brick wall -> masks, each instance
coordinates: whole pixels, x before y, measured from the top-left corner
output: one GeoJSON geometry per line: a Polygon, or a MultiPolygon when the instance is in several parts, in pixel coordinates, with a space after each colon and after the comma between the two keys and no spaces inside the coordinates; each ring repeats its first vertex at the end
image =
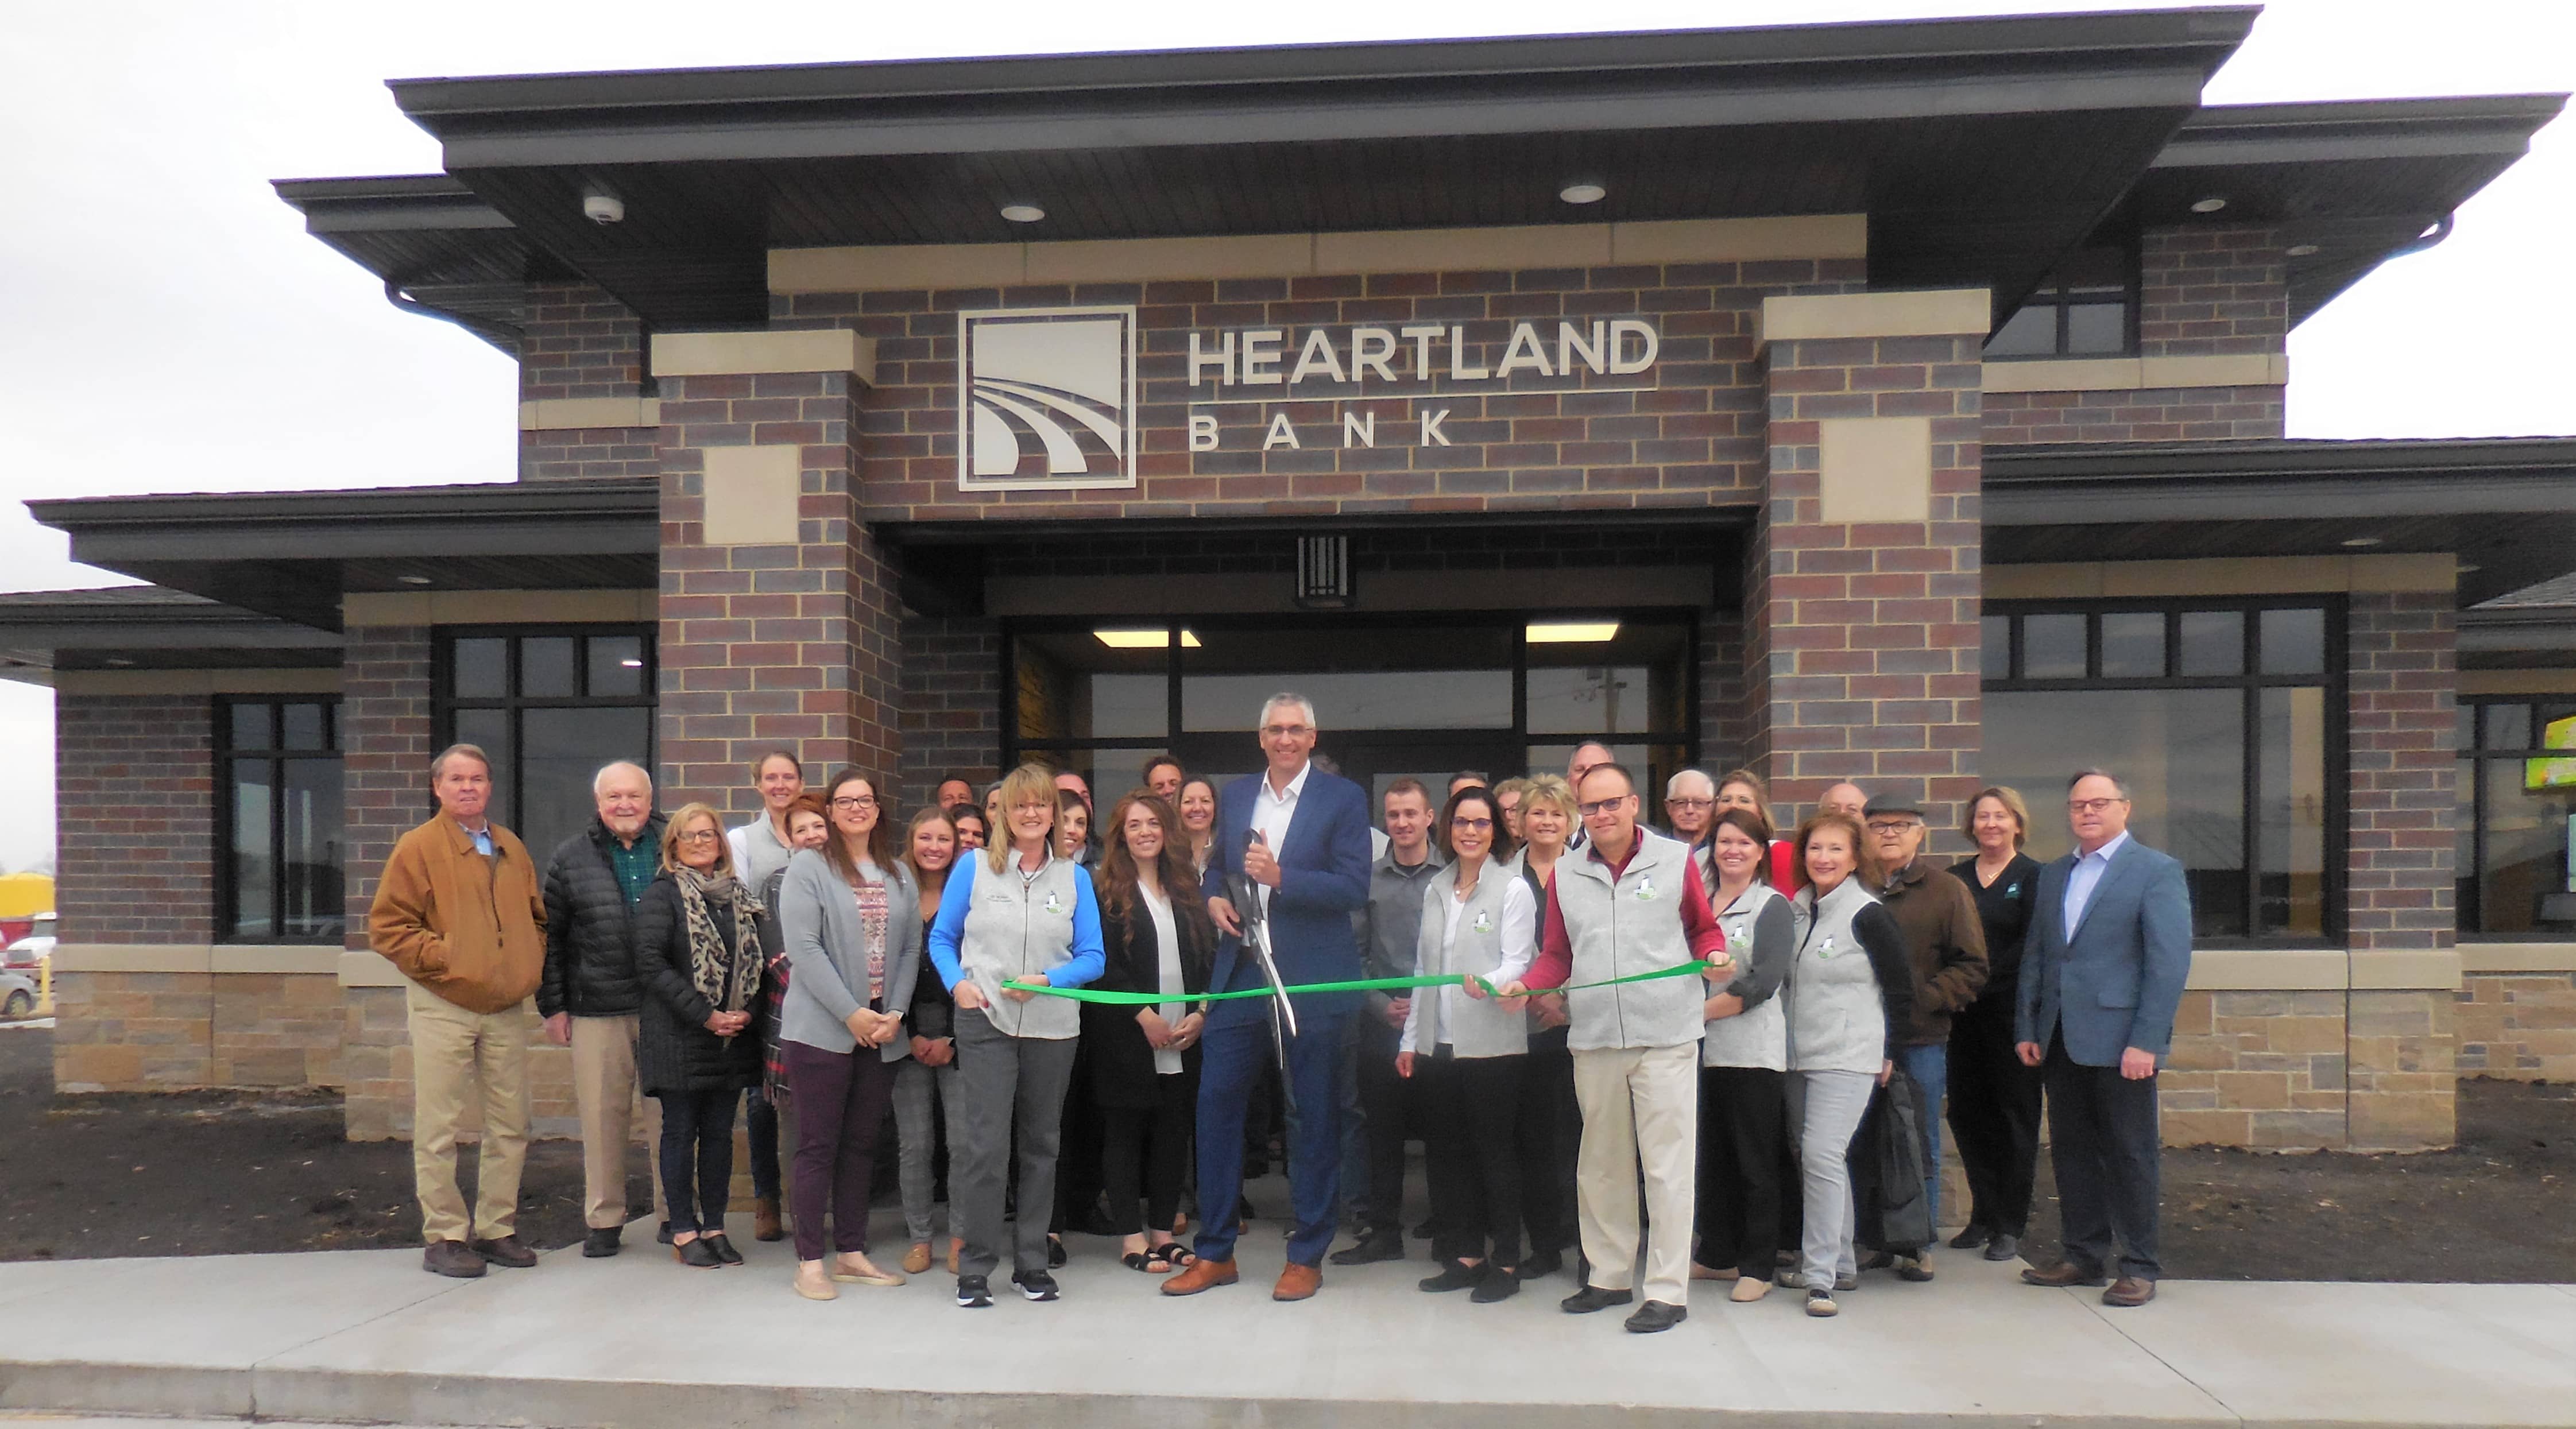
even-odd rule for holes
{"type": "Polygon", "coordinates": [[[2278,230],[2263,226],[2198,224],[2183,228],[2148,231],[2141,236],[2139,346],[2141,356],[2282,352],[2285,348],[2288,318],[2286,257],[2278,230]]]}
{"type": "Polygon", "coordinates": [[[2135,442],[2276,439],[2285,435],[2286,411],[2284,389],[2277,386],[2063,392],[1996,392],[1983,396],[1983,441],[1990,446],[2071,442],[2135,442]]]}
{"type": "MultiPolygon", "coordinates": [[[[1750,500],[1760,484],[1763,441],[1751,318],[1765,294],[1857,285],[1864,268],[1856,259],[1062,286],[783,296],[773,309],[773,327],[851,326],[876,339],[879,388],[867,396],[862,427],[870,520],[1221,515],[1652,507],[1750,500]],[[1343,448],[1333,399],[1206,409],[1223,415],[1222,449],[1193,453],[1187,435],[1188,398],[1219,395],[1187,384],[1188,335],[1276,325],[1295,333],[1320,325],[1438,323],[1464,327],[1473,360],[1495,365],[1517,320],[1541,324],[1552,351],[1556,322],[1636,316],[1656,323],[1661,349],[1648,392],[1445,394],[1416,403],[1403,397],[1351,403],[1349,411],[1378,414],[1379,446],[1343,448]],[[1142,327],[1139,488],[1119,490],[960,493],[957,489],[956,376],[958,309],[1135,303],[1142,327]],[[1304,445],[1261,450],[1265,421],[1287,412],[1304,445]],[[1420,412],[1445,407],[1444,446],[1418,446],[1420,412]]],[[[1400,343],[1394,370],[1411,381],[1412,347],[1400,343]]],[[[1625,387],[1639,379],[1587,375],[1591,387],[1625,387]]],[[[1305,385],[1299,390],[1347,396],[1358,388],[1305,385]]]]}
{"type": "Polygon", "coordinates": [[[2468,974],[2455,998],[2455,1023],[2458,1042],[2457,1066],[2459,1074],[2522,1081],[2576,1082],[2576,972],[2468,974]]]}
{"type": "Polygon", "coordinates": [[[1716,776],[1746,764],[1750,757],[1755,717],[1748,706],[1744,613],[1733,609],[1704,612],[1700,629],[1699,710],[1700,726],[1700,766],[1716,776]]]}
{"type": "Polygon", "coordinates": [[[381,871],[401,835],[425,820],[435,808],[429,793],[427,765],[432,755],[430,629],[416,626],[358,626],[347,630],[343,656],[342,715],[345,826],[344,863],[348,916],[346,949],[367,950],[367,917],[381,871]]]}
{"type": "Polygon", "coordinates": [[[902,730],[903,776],[899,796],[906,815],[928,803],[942,779],[955,775],[980,785],[1000,776],[1001,638],[997,621],[973,618],[928,618],[915,616],[902,622],[902,730]]]}
{"type": "Polygon", "coordinates": [[[1745,609],[1750,749],[1786,820],[1805,813],[1828,785],[1846,779],[1922,798],[1933,830],[1955,830],[1964,800],[1976,790],[1980,743],[1979,334],[1771,343],[1769,491],[1749,561],[1745,609]],[[1881,524],[1827,524],[1821,519],[1820,420],[1870,416],[1931,418],[1931,521],[1881,524]]]}
{"type": "Polygon", "coordinates": [[[57,823],[57,905],[61,938],[68,943],[205,944],[214,938],[216,793],[211,699],[202,696],[62,695],[56,697],[57,823]]]}
{"type": "Polygon", "coordinates": [[[742,772],[760,750],[783,745],[795,749],[810,771],[852,765],[877,774],[891,789],[901,749],[898,719],[901,648],[891,570],[859,516],[856,384],[847,374],[682,377],[664,383],[659,434],[662,487],[659,721],[662,799],[666,807],[699,798],[741,817],[759,808],[742,772]],[[803,463],[797,545],[710,546],[703,544],[704,450],[711,445],[800,445],[803,463]]]}
{"type": "MultiPolygon", "coordinates": [[[[630,310],[597,286],[575,283],[530,286],[521,318],[520,401],[634,396],[648,393],[642,322],[630,310]]],[[[521,431],[520,473],[523,480],[613,476],[652,476],[658,471],[654,433],[649,427],[521,431]]]]}

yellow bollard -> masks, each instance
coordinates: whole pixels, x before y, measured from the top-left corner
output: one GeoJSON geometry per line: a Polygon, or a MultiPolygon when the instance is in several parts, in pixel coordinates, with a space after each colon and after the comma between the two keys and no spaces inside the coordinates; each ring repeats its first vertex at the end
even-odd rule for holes
{"type": "Polygon", "coordinates": [[[35,1012],[38,1017],[49,1017],[54,1015],[53,995],[51,989],[51,964],[49,955],[39,961],[38,975],[39,993],[35,1012]]]}

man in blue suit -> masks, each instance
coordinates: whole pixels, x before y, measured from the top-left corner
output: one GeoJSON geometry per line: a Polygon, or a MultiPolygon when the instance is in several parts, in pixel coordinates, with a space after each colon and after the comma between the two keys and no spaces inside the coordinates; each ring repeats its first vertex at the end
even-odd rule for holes
{"type": "Polygon", "coordinates": [[[2041,876],[2017,1007],[2017,1052],[2026,1065],[2042,1068],[2063,1225],[2064,1259],[2051,1267],[2023,1271],[2025,1282],[2046,1287],[2103,1286],[2119,1238],[2118,1277],[2103,1294],[2104,1304],[2135,1307],[2155,1296],[2160,1175],[2157,1068],[2170,1049],[2173,1025],[2191,961],[2192,913],[2182,866],[2176,859],[2138,844],[2126,831],[2132,804],[2126,786],[2105,770],[2085,769],[2070,782],[2067,807],[2077,850],[2049,864],[2041,876]]]}
{"type": "MultiPolygon", "coordinates": [[[[1242,924],[1225,876],[1240,874],[1260,901],[1280,978],[1289,985],[1359,979],[1363,961],[1350,914],[1367,902],[1372,854],[1368,797],[1357,784],[1314,767],[1310,757],[1318,736],[1313,703],[1301,694],[1278,694],[1265,701],[1259,729],[1267,770],[1229,783],[1220,793],[1208,887],[1210,913],[1223,935],[1209,986],[1220,991],[1259,988],[1267,982],[1254,954],[1241,944],[1242,924]]],[[[1187,1295],[1236,1281],[1236,1218],[1248,1101],[1274,1048],[1271,1004],[1264,998],[1215,1002],[1205,1027],[1197,1120],[1199,1233],[1194,1244],[1197,1261],[1162,1284],[1166,1295],[1187,1295]]],[[[1298,1029],[1283,1049],[1292,1104],[1288,1166],[1295,1222],[1274,1300],[1310,1299],[1321,1283],[1320,1265],[1336,1229],[1342,1136],[1337,1070],[1360,993],[1300,994],[1295,1005],[1298,1029]]]]}

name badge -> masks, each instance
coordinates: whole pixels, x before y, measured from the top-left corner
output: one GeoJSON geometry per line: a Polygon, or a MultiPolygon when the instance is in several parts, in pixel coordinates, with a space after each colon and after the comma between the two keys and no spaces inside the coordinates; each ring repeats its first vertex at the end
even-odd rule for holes
{"type": "Polygon", "coordinates": [[[1827,935],[1819,942],[1816,953],[1817,957],[1821,959],[1834,957],[1836,951],[1834,939],[1831,935],[1827,935]]]}
{"type": "Polygon", "coordinates": [[[1640,901],[1652,901],[1657,898],[1658,894],[1650,876],[1642,874],[1633,896],[1640,901]]]}
{"type": "Polygon", "coordinates": [[[2008,886],[2005,891],[2005,897],[2010,898],[2018,896],[2018,881],[2008,886]]]}
{"type": "Polygon", "coordinates": [[[1490,913],[1480,910],[1476,915],[1471,927],[1473,931],[1480,933],[1492,932],[1494,925],[1490,913]]]}
{"type": "Polygon", "coordinates": [[[1063,911],[1063,906],[1057,893],[1051,890],[1043,905],[1043,911],[1053,914],[1063,911]]]}

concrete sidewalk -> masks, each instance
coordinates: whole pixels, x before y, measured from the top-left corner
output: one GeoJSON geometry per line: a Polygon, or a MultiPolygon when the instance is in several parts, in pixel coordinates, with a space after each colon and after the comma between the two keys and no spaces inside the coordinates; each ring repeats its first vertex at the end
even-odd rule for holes
{"type": "Polygon", "coordinates": [[[1701,1285],[1687,1324],[1657,1337],[1624,1334],[1617,1313],[1569,1318],[1555,1306],[1572,1281],[1556,1276],[1495,1307],[1417,1292],[1427,1259],[1328,1272],[1322,1296],[1298,1306],[1268,1300],[1279,1257],[1275,1227],[1257,1224],[1245,1243],[1246,1283],[1177,1301],[1114,1261],[1111,1242],[1076,1236],[1062,1302],[961,1311],[939,1272],[895,1290],[845,1286],[840,1301],[814,1305],[791,1294],[789,1249],[736,1236],[751,1265],[714,1273],[679,1268],[639,1222],[624,1256],[603,1262],[555,1251],[536,1269],[456,1283],[422,1274],[414,1251],[0,1264],[0,1410],[451,1425],[497,1423],[699,1429],[832,1418],[919,1424],[1564,1427],[1570,1414],[1617,1407],[1625,1424],[2339,1424],[2576,1425],[2576,1287],[2170,1282],[2145,1310],[2111,1311],[2091,1292],[2041,1291],[1970,1255],[1942,1256],[1938,1283],[1916,1286],[1873,1273],[1832,1321],[1809,1321],[1789,1292],[1741,1307],[1701,1285]]]}

